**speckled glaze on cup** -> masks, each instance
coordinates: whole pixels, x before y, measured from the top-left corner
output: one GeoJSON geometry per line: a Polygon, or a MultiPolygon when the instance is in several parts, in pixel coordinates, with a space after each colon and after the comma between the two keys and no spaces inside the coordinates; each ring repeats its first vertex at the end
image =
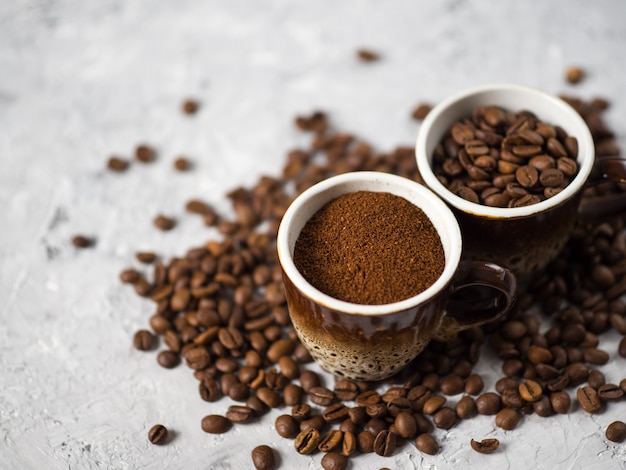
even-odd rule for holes
{"type": "MultiPolygon", "coordinates": [[[[522,283],[527,281],[554,259],[565,245],[577,218],[583,190],[586,186],[609,180],[619,182],[626,181],[626,161],[618,158],[607,158],[596,160],[593,139],[588,127],[583,119],[572,107],[556,96],[525,86],[509,84],[485,85],[468,90],[445,100],[433,108],[421,125],[416,142],[416,156],[418,168],[425,184],[451,207],[460,225],[464,243],[464,257],[491,260],[511,269],[522,283]],[[571,136],[577,137],[579,151],[577,161],[579,168],[578,174],[563,191],[553,197],[533,205],[514,208],[491,207],[465,200],[448,190],[437,178],[432,170],[431,164],[435,148],[451,125],[459,119],[471,116],[477,106],[499,106],[511,111],[529,110],[546,123],[560,126],[571,136]]],[[[622,209],[626,208],[626,199],[621,198],[617,203],[622,209]]],[[[605,206],[606,211],[616,212],[614,204],[605,206]]]]}
{"type": "Polygon", "coordinates": [[[282,219],[277,238],[277,250],[282,269],[290,317],[300,340],[319,364],[328,372],[356,380],[379,380],[394,374],[416,357],[434,336],[448,337],[465,328],[493,320],[504,314],[514,302],[516,283],[514,276],[506,269],[492,263],[485,263],[475,260],[461,261],[462,244],[460,230],[452,213],[443,202],[424,186],[402,177],[379,172],[353,172],[329,178],[309,188],[294,200],[282,219]],[[306,281],[293,262],[293,254],[296,241],[306,222],[326,203],[344,194],[364,190],[390,193],[404,198],[422,209],[432,222],[440,237],[444,249],[445,263],[444,271],[434,284],[420,294],[399,302],[383,305],[363,305],[338,300],[318,290],[306,281]],[[461,305],[450,298],[455,292],[472,285],[488,286],[493,298],[475,308],[466,304],[461,305]]]}

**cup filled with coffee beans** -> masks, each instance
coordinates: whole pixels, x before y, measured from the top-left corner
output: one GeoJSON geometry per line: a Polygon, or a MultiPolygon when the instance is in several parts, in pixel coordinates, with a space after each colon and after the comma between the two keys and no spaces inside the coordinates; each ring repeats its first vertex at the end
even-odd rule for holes
{"type": "Polygon", "coordinates": [[[355,380],[381,380],[396,373],[417,356],[432,338],[450,338],[463,329],[497,319],[509,310],[515,298],[516,280],[509,270],[493,263],[476,260],[461,260],[462,242],[459,226],[450,209],[426,187],[409,179],[385,173],[362,171],[342,174],[325,180],[309,188],[294,200],[285,213],[278,230],[277,249],[284,280],[286,297],[292,323],[301,341],[321,367],[334,374],[355,380]],[[465,303],[460,297],[474,286],[480,286],[480,301],[465,303]]]}
{"type": "MultiPolygon", "coordinates": [[[[445,100],[431,110],[422,123],[416,141],[417,166],[425,184],[451,207],[460,224],[464,242],[464,256],[490,260],[512,269],[521,284],[543,269],[563,248],[580,214],[580,201],[585,188],[604,181],[626,182],[626,161],[616,157],[595,159],[593,138],[585,121],[572,107],[560,98],[526,86],[504,84],[483,86],[462,92],[445,100]]],[[[626,199],[621,195],[609,204],[594,207],[592,216],[600,216],[626,209],[626,199]]]]}

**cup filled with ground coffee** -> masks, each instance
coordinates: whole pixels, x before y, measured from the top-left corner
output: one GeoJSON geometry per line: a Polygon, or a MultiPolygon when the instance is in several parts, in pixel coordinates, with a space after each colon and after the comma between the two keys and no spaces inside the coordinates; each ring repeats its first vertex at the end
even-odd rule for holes
{"type": "Polygon", "coordinates": [[[509,270],[493,263],[476,260],[461,261],[462,241],[459,226],[450,209],[426,187],[406,178],[380,172],[363,171],[342,174],[320,182],[305,191],[292,202],[281,221],[277,238],[278,257],[282,268],[289,313],[297,334],[314,359],[327,371],[354,380],[378,380],[393,375],[415,358],[432,338],[450,338],[463,329],[497,319],[511,308],[515,298],[516,280],[509,270]],[[460,296],[474,286],[480,286],[480,301],[463,302],[460,296]]]}
{"type": "MultiPolygon", "coordinates": [[[[615,157],[595,159],[593,138],[585,121],[572,107],[560,98],[526,86],[505,84],[483,86],[465,91],[445,100],[431,110],[422,123],[416,140],[416,155],[418,168],[425,184],[451,207],[460,225],[464,243],[464,256],[491,260],[513,270],[521,284],[543,269],[560,252],[580,214],[580,203],[584,189],[603,181],[626,182],[626,160],[615,157]]],[[[587,206],[585,216],[601,216],[626,210],[626,198],[619,194],[607,204],[587,206]]]]}

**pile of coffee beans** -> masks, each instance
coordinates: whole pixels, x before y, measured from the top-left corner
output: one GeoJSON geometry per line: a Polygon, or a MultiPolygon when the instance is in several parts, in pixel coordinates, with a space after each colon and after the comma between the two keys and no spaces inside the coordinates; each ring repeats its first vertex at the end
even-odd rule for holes
{"type": "Polygon", "coordinates": [[[528,111],[513,112],[494,106],[480,106],[475,109],[471,117],[464,118],[453,124],[435,149],[433,157],[433,170],[440,181],[453,193],[471,202],[497,207],[520,207],[538,203],[557,194],[572,181],[578,171],[577,159],[578,145],[576,138],[568,135],[561,127],[540,121],[534,114],[528,111]]]}
{"type": "MultiPolygon", "coordinates": [[[[626,336],[626,230],[622,218],[577,227],[564,251],[521,295],[515,310],[501,322],[467,330],[446,343],[433,341],[406,369],[383,383],[356,382],[337,377],[333,384],[307,366],[312,360],[291,327],[274,243],[280,218],[297,193],[326,178],[346,171],[367,170],[390,172],[420,181],[412,148],[403,146],[387,153],[377,153],[367,143],[350,134],[333,131],[322,111],[295,118],[296,126],[311,135],[310,147],[289,151],[281,177],[262,176],[252,188],[237,188],[225,195],[232,201],[234,218],[220,216],[207,204],[197,199],[188,202],[184,210],[218,230],[222,237],[192,248],[166,262],[152,258],[152,273],[129,267],[120,274],[121,281],[132,286],[137,294],[154,301],[154,311],[148,322],[153,333],[142,329],[132,339],[136,349],[149,352],[159,343],[158,363],[167,369],[183,363],[197,379],[199,398],[212,403],[229,396],[231,405],[225,405],[223,413],[199,417],[199,428],[208,433],[224,433],[250,422],[265,423],[261,417],[273,408],[283,411],[274,424],[277,434],[293,440],[294,452],[306,455],[322,453],[321,464],[325,469],[346,469],[352,456],[371,453],[389,457],[408,444],[427,455],[438,454],[441,446],[433,435],[434,428],[449,429],[461,421],[485,414],[500,428],[510,430],[518,427],[527,414],[546,416],[571,412],[575,400],[585,413],[596,413],[624,398],[626,379],[606,376],[598,369],[609,360],[609,353],[600,347],[600,336],[611,328],[626,336]],[[483,379],[472,370],[483,349],[502,360],[502,377],[487,391],[483,379]],[[539,326],[547,321],[551,326],[542,333],[539,326]]],[[[579,101],[578,109],[592,112],[585,115],[599,146],[610,149],[609,133],[596,106],[579,101]]],[[[270,447],[260,446],[251,451],[256,469],[272,469],[279,461],[270,447]]],[[[499,440],[485,436],[467,436],[467,445],[481,453],[497,452],[499,440]]],[[[606,428],[607,441],[623,441],[626,431],[619,421],[606,428]]],[[[567,153],[573,144],[565,138],[558,140],[567,153]]],[[[622,340],[618,353],[626,358],[626,340],[622,340]]],[[[159,433],[150,433],[150,441],[159,441],[159,433]]],[[[622,191],[619,186],[604,191],[622,191]]],[[[572,152],[558,158],[572,158],[572,152]]]]}

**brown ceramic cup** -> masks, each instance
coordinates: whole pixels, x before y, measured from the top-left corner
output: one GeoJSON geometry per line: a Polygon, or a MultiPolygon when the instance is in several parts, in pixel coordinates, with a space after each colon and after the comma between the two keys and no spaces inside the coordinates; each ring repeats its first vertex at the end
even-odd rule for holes
{"type": "Polygon", "coordinates": [[[378,380],[393,375],[415,358],[432,339],[450,337],[465,328],[495,320],[509,310],[515,299],[516,281],[510,271],[495,264],[472,260],[461,261],[462,241],[458,224],[449,208],[426,187],[408,179],[380,172],[352,172],[329,178],[309,188],[294,200],[282,219],[277,238],[278,257],[282,268],[289,313],[298,337],[322,368],[334,374],[356,380],[378,380]],[[325,294],[307,282],[294,264],[293,257],[296,240],[307,221],[328,202],[344,194],[358,191],[387,192],[404,198],[424,211],[437,231],[444,249],[445,265],[441,276],[423,292],[401,301],[383,305],[364,305],[342,301],[325,294]],[[454,297],[466,287],[479,285],[486,288],[487,296],[476,303],[462,302],[454,297]]]}
{"type": "MultiPolygon", "coordinates": [[[[626,160],[611,157],[596,160],[593,139],[588,127],[580,115],[569,105],[559,98],[535,89],[518,85],[503,84],[483,86],[465,91],[442,102],[433,108],[421,125],[416,142],[416,156],[418,168],[425,184],[451,207],[461,227],[464,245],[464,258],[474,258],[491,260],[512,270],[521,284],[526,282],[555,258],[564,246],[581,211],[580,205],[584,188],[605,181],[626,182],[626,160]],[[525,110],[531,111],[544,122],[561,127],[578,141],[578,172],[574,179],[558,194],[537,204],[513,208],[491,207],[466,200],[447,189],[433,172],[431,164],[435,149],[452,124],[463,118],[469,117],[478,106],[498,106],[514,112],[525,110]]],[[[626,198],[622,195],[602,204],[586,205],[582,210],[587,217],[607,215],[626,209],[626,198]]]]}

